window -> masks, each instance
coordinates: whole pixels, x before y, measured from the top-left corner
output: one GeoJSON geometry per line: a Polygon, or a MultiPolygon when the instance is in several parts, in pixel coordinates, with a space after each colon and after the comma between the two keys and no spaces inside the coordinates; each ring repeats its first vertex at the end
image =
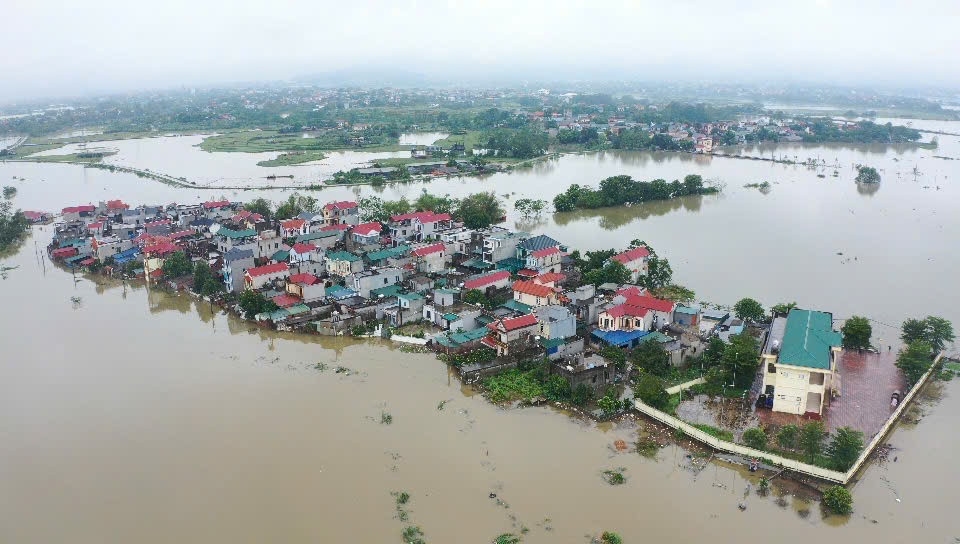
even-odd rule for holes
{"type": "Polygon", "coordinates": [[[388,281],[388,279],[386,278],[383,279],[383,284],[386,285],[387,285],[388,281]]]}
{"type": "Polygon", "coordinates": [[[768,363],[768,367],[767,369],[768,373],[776,373],[776,365],[773,363],[768,363]]]}

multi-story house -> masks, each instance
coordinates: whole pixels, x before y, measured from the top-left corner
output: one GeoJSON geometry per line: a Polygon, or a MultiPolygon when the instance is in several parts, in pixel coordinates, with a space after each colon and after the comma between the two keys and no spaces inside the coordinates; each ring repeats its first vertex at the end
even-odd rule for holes
{"type": "Polygon", "coordinates": [[[378,243],[381,235],[382,225],[378,222],[369,222],[354,226],[351,230],[351,235],[354,242],[361,245],[370,245],[378,243]]]}
{"type": "Polygon", "coordinates": [[[411,256],[415,261],[415,265],[417,270],[424,273],[439,272],[445,270],[450,262],[450,255],[444,243],[439,242],[417,248],[411,251],[411,256]]]}
{"type": "Polygon", "coordinates": [[[842,335],[832,328],[833,319],[831,313],[799,309],[794,308],[787,316],[781,345],[771,353],[762,355],[763,379],[763,392],[773,399],[772,410],[780,412],[818,417],[822,414],[828,391],[832,388],[837,365],[837,357],[841,350],[842,335]]]}
{"type": "Polygon", "coordinates": [[[261,289],[275,280],[284,279],[290,277],[289,266],[285,263],[276,263],[248,269],[245,274],[245,287],[248,289],[261,289]]]}
{"type": "Polygon", "coordinates": [[[359,271],[346,276],[345,281],[346,286],[354,290],[361,296],[368,299],[372,290],[398,284],[402,282],[403,278],[403,273],[402,269],[391,267],[384,267],[386,268],[372,269],[359,271]]]}
{"type": "Polygon", "coordinates": [[[559,303],[559,296],[554,288],[531,281],[525,281],[521,280],[513,283],[513,292],[515,301],[532,307],[549,305],[559,303]]]}
{"type": "Polygon", "coordinates": [[[363,263],[361,258],[349,252],[343,251],[334,251],[327,254],[325,258],[327,274],[334,276],[345,278],[351,274],[363,271],[363,263]]]}
{"type": "Polygon", "coordinates": [[[359,215],[358,204],[353,201],[338,201],[325,204],[322,210],[324,225],[333,225],[340,224],[355,225],[359,223],[359,215]]]}
{"type": "Polygon", "coordinates": [[[392,216],[390,224],[390,235],[394,245],[407,241],[418,242],[434,239],[436,233],[451,228],[452,217],[447,213],[435,213],[431,211],[422,211],[392,216]]]}
{"type": "Polygon", "coordinates": [[[482,344],[496,351],[498,357],[509,356],[511,349],[516,350],[520,346],[530,341],[531,336],[536,334],[539,327],[538,320],[534,314],[527,314],[517,317],[499,319],[487,325],[489,332],[481,341],[482,344]]]}
{"type": "Polygon", "coordinates": [[[611,260],[618,262],[626,267],[631,272],[631,283],[638,283],[640,277],[646,275],[648,271],[648,262],[650,254],[649,250],[645,247],[638,247],[617,254],[612,256],[611,260]]]}
{"type": "Polygon", "coordinates": [[[221,272],[226,291],[236,293],[244,289],[245,285],[245,276],[247,271],[254,267],[254,252],[249,249],[245,249],[233,248],[222,255],[223,261],[221,272]]]}
{"type": "Polygon", "coordinates": [[[254,229],[236,230],[224,227],[220,227],[215,233],[215,237],[217,248],[221,253],[225,253],[234,248],[245,249],[258,250],[258,234],[254,229]]]}

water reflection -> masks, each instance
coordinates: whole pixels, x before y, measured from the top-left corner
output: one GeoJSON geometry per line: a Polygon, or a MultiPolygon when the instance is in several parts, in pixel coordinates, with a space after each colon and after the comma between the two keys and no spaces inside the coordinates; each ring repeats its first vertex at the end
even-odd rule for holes
{"type": "Polygon", "coordinates": [[[857,191],[859,194],[867,196],[872,196],[878,192],[880,188],[881,183],[855,183],[857,191]]]}
{"type": "Polygon", "coordinates": [[[553,221],[556,225],[564,226],[597,219],[596,224],[605,230],[615,230],[635,222],[647,219],[651,217],[663,216],[681,209],[692,212],[699,212],[705,199],[715,199],[716,195],[691,195],[668,200],[648,202],[628,207],[621,207],[578,210],[571,212],[558,212],[553,215],[553,221]]]}

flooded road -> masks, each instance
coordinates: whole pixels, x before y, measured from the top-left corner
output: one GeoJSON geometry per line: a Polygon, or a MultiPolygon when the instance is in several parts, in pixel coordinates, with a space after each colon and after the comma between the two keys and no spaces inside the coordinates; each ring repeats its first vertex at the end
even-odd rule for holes
{"type": "MultiPolygon", "coordinates": [[[[616,530],[628,542],[953,542],[960,534],[953,510],[960,501],[955,453],[960,447],[954,416],[960,408],[957,382],[946,385],[940,403],[930,403],[921,424],[898,429],[892,437],[898,461],[869,468],[854,488],[856,514],[848,518],[822,518],[817,505],[799,499],[750,496],[746,513],[736,509],[747,483],[741,473],[713,464],[696,476],[686,468],[686,452],[670,445],[653,460],[612,450],[613,440],[636,441],[634,424],[597,427],[542,408],[505,411],[465,392],[433,356],[401,353],[387,344],[266,333],[180,296],[72,276],[38,262],[34,242],[48,243],[49,228],[38,228],[6,266],[20,266],[0,283],[2,351],[0,370],[0,542],[398,542],[404,525],[421,526],[427,542],[488,542],[501,533],[528,530],[523,542],[582,542],[604,530],[616,530]],[[627,484],[611,488],[600,478],[601,471],[624,466],[627,484]],[[409,522],[398,521],[393,491],[409,492],[409,522]],[[339,364],[354,373],[334,373],[339,364]],[[380,424],[385,411],[394,423],[380,424]]],[[[520,224],[511,209],[510,222],[583,249],[622,247],[635,237],[647,240],[672,261],[676,280],[696,290],[701,299],[730,303],[745,295],[769,304],[789,300],[844,316],[857,312],[896,326],[903,317],[941,314],[957,322],[955,277],[960,258],[953,249],[960,238],[960,162],[937,159],[933,155],[960,157],[958,138],[940,136],[940,149],[787,145],[746,149],[750,155],[820,156],[830,164],[823,178],[801,166],[676,154],[613,153],[567,156],[512,173],[384,187],[329,188],[314,194],[322,201],[373,194],[415,198],[423,189],[457,196],[486,189],[511,197],[550,198],[573,182],[594,185],[607,176],[625,173],[640,179],[677,178],[693,172],[726,184],[722,195],[547,216],[538,223],[520,224]],[[881,186],[863,189],[852,182],[854,162],[882,168],[881,186]],[[767,195],[742,185],[765,180],[775,184],[767,195]]],[[[69,205],[120,197],[130,203],[197,202],[221,195],[218,191],[179,189],[133,176],[58,164],[0,163],[0,183],[18,187],[17,207],[54,211],[69,205]]],[[[178,152],[156,155],[161,161],[146,166],[162,172],[173,163],[186,175],[228,175],[178,152]]],[[[222,191],[229,199],[282,198],[290,191],[222,191]]],[[[254,157],[230,153],[240,174],[256,168],[254,157]]],[[[896,331],[875,324],[875,337],[892,338],[896,331]]]]}
{"type": "MultiPolygon", "coordinates": [[[[953,453],[960,445],[952,417],[960,407],[956,386],[951,384],[919,425],[898,430],[890,439],[898,448],[898,462],[870,468],[855,489],[856,513],[848,519],[822,518],[817,504],[791,497],[749,495],[747,512],[736,509],[748,482],[740,472],[712,464],[697,475],[687,469],[686,451],[669,445],[654,460],[612,449],[613,440],[636,441],[636,428],[630,423],[598,427],[543,408],[503,410],[465,392],[433,356],[402,353],[387,344],[267,333],[180,296],[70,275],[38,264],[31,239],[7,264],[21,267],[0,286],[4,351],[0,373],[0,542],[398,542],[405,525],[420,526],[428,542],[490,542],[498,533],[528,531],[524,543],[582,542],[604,530],[618,531],[627,542],[716,541],[719,534],[743,542],[810,542],[950,542],[959,535],[952,510],[960,499],[958,488],[931,483],[958,479],[953,453]],[[408,523],[397,520],[393,491],[409,492],[408,523]],[[601,471],[623,466],[628,483],[611,487],[601,479],[601,471]],[[392,425],[381,424],[382,413],[392,415],[392,425]]],[[[50,232],[35,232],[44,241],[50,232]]]]}

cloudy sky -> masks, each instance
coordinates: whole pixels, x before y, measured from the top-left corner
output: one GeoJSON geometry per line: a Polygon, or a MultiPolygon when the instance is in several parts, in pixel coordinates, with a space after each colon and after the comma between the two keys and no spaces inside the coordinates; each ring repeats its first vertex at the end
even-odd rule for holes
{"type": "Polygon", "coordinates": [[[404,70],[450,80],[530,75],[560,79],[660,79],[814,81],[912,86],[960,84],[960,71],[954,70],[954,56],[960,49],[960,33],[953,28],[960,17],[960,2],[929,0],[919,4],[886,0],[707,1],[596,1],[534,0],[406,1],[170,0],[151,2],[124,0],[85,0],[80,2],[11,0],[4,2],[0,40],[0,100],[10,100],[245,81],[275,80],[342,70],[404,70]]]}

